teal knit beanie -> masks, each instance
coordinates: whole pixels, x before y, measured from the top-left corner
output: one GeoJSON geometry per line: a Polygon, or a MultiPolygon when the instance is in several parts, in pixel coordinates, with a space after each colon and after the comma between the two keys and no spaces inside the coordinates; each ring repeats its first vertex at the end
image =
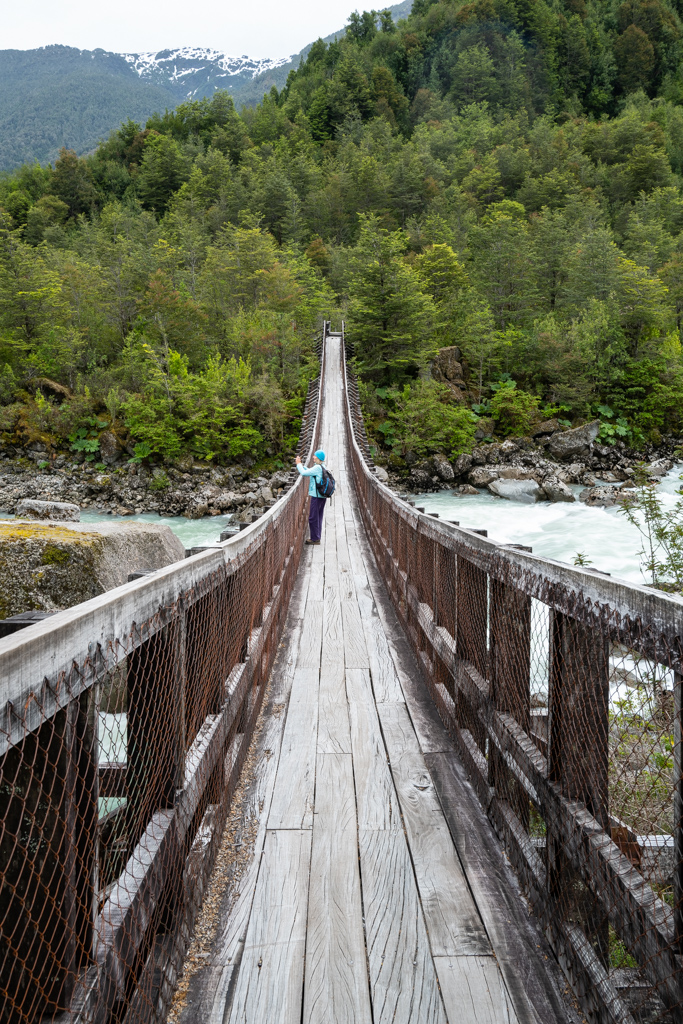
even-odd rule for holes
{"type": "Polygon", "coordinates": [[[321,449],[319,450],[318,450],[314,453],[315,457],[321,461],[322,462],[324,462],[326,457],[325,452],[321,449]]]}

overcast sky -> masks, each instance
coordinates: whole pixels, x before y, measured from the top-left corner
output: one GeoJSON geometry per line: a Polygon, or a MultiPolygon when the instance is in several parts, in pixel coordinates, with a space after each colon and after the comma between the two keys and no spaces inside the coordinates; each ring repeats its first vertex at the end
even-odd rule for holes
{"type": "Polygon", "coordinates": [[[28,49],[56,43],[87,49],[101,48],[118,52],[142,52],[192,45],[217,48],[232,55],[258,57],[281,57],[296,53],[308,43],[343,27],[349,14],[356,8],[363,10],[363,4],[347,0],[327,0],[323,3],[312,0],[250,0],[235,1],[203,0],[193,3],[181,0],[118,0],[114,3],[89,0],[34,0],[30,4],[5,1],[0,29],[0,48],[28,49]]]}

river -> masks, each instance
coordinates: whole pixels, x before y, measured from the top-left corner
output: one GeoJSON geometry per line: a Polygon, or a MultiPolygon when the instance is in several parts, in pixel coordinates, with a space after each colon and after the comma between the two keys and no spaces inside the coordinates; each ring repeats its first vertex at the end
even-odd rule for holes
{"type": "MultiPolygon", "coordinates": [[[[531,546],[535,554],[572,564],[578,552],[583,554],[593,567],[634,582],[647,582],[640,569],[641,537],[637,528],[629,523],[619,507],[605,508],[590,507],[577,500],[582,488],[578,485],[571,488],[577,497],[574,503],[539,502],[533,505],[518,503],[496,497],[484,490],[477,495],[459,495],[451,491],[410,495],[417,505],[445,520],[457,520],[463,528],[487,529],[489,539],[504,543],[516,543],[531,546]]],[[[662,480],[657,490],[665,507],[671,508],[680,497],[683,464],[677,464],[662,480]]]]}

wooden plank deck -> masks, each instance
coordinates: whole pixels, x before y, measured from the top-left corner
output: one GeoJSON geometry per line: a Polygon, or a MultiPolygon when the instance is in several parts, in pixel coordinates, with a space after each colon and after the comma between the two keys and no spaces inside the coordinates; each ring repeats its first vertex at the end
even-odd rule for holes
{"type": "Polygon", "coordinates": [[[250,863],[223,901],[222,916],[206,966],[193,977],[180,1018],[184,1024],[456,1024],[548,1024],[578,1020],[563,998],[560,976],[548,968],[547,947],[525,918],[526,910],[488,824],[465,778],[453,767],[453,748],[418,677],[418,670],[386,598],[358,517],[345,444],[339,338],[328,339],[321,445],[337,481],[337,493],[325,512],[323,544],[305,550],[291,606],[287,632],[275,668],[265,725],[253,756],[261,767],[247,800],[248,814],[257,824],[250,863]]]}

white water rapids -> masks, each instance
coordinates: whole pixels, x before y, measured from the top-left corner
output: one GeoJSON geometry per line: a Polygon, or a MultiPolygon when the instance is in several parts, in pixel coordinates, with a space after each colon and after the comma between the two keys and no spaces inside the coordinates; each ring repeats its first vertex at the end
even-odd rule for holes
{"type": "MultiPolygon", "coordinates": [[[[642,538],[636,527],[630,524],[618,506],[609,508],[588,507],[578,499],[582,486],[574,486],[573,490],[577,498],[574,503],[539,502],[532,506],[496,497],[484,490],[477,495],[459,495],[451,491],[411,495],[411,499],[428,513],[437,513],[441,519],[458,521],[463,528],[487,530],[489,539],[503,543],[516,543],[531,546],[535,554],[572,564],[577,553],[583,554],[593,567],[630,581],[641,583],[649,582],[640,570],[642,538]]],[[[681,496],[683,464],[677,464],[663,479],[657,489],[665,508],[671,508],[681,496]]]]}

